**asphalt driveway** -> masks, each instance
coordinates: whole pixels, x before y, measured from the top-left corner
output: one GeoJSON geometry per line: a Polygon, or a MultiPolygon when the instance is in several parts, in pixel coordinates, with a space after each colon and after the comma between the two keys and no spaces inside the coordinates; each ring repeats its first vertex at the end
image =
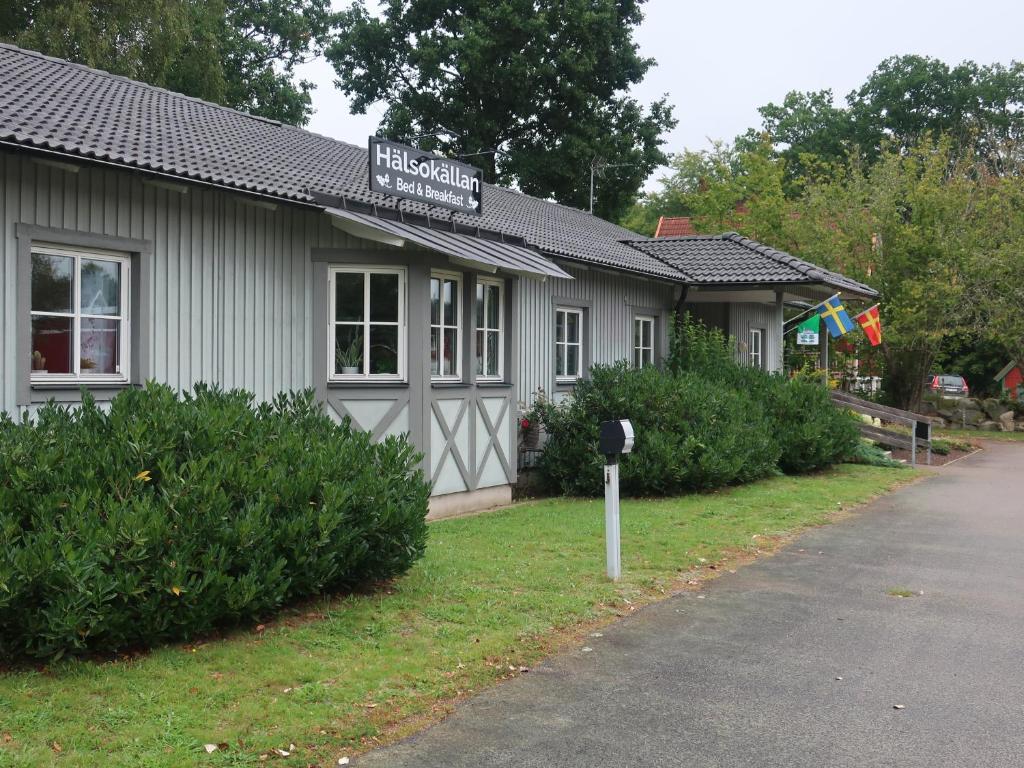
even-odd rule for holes
{"type": "Polygon", "coordinates": [[[936,477],[883,498],[847,520],[807,533],[784,551],[712,582],[700,593],[685,594],[649,607],[585,640],[587,645],[555,657],[524,676],[472,698],[445,721],[412,738],[353,761],[358,766],[453,768],[589,766],[987,766],[1024,766],[1024,444],[993,444],[989,450],[939,470],[936,477]],[[898,588],[921,594],[898,598],[887,593],[898,588]]]}

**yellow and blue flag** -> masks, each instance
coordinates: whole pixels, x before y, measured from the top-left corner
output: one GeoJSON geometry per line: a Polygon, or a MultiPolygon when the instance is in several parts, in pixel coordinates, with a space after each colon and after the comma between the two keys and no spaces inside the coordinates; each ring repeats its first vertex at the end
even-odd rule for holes
{"type": "Polygon", "coordinates": [[[856,325],[846,311],[837,293],[819,305],[819,316],[824,320],[827,328],[833,338],[840,337],[854,329],[856,325]]]}

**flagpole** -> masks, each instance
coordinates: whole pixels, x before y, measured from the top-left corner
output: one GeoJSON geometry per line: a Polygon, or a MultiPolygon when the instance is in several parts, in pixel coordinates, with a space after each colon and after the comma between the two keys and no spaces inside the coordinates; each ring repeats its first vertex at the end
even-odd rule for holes
{"type": "MultiPolygon", "coordinates": [[[[799,319],[809,314],[818,310],[825,302],[823,301],[799,314],[785,321],[784,326],[794,322],[799,319]]],[[[840,294],[836,294],[837,297],[840,294]]]]}

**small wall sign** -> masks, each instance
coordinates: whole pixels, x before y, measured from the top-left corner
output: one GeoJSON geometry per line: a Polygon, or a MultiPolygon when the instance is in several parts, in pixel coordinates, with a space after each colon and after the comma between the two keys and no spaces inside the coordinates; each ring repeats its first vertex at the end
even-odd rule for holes
{"type": "Polygon", "coordinates": [[[819,344],[820,316],[815,314],[799,325],[797,329],[797,345],[817,346],[819,344]]]}
{"type": "Polygon", "coordinates": [[[371,191],[475,215],[482,214],[482,172],[479,168],[377,137],[369,137],[369,179],[371,191]]]}
{"type": "Polygon", "coordinates": [[[819,333],[816,331],[798,331],[797,338],[797,345],[806,345],[817,346],[819,343],[819,333]]]}

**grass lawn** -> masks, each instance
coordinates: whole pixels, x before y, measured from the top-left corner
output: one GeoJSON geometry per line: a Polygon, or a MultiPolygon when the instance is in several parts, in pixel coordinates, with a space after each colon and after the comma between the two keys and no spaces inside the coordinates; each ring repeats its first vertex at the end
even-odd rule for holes
{"type": "Polygon", "coordinates": [[[983,431],[975,429],[963,429],[937,428],[933,431],[936,437],[945,438],[950,438],[972,442],[979,440],[1012,441],[1024,441],[1024,432],[1017,432],[983,431]]]}
{"type": "Polygon", "coordinates": [[[627,500],[622,503],[623,582],[614,585],[604,579],[603,503],[599,500],[550,500],[527,503],[504,511],[432,524],[427,555],[408,575],[374,593],[318,601],[267,624],[192,646],[170,646],[137,658],[112,662],[64,661],[45,669],[0,673],[0,766],[230,766],[263,764],[335,766],[338,759],[410,731],[450,709],[456,699],[525,669],[581,632],[674,590],[695,576],[681,573],[720,561],[770,550],[788,535],[919,476],[914,471],[849,465],[803,478],[779,477],[728,491],[657,501],[627,500]],[[204,744],[223,745],[207,754],[204,744]]]}

